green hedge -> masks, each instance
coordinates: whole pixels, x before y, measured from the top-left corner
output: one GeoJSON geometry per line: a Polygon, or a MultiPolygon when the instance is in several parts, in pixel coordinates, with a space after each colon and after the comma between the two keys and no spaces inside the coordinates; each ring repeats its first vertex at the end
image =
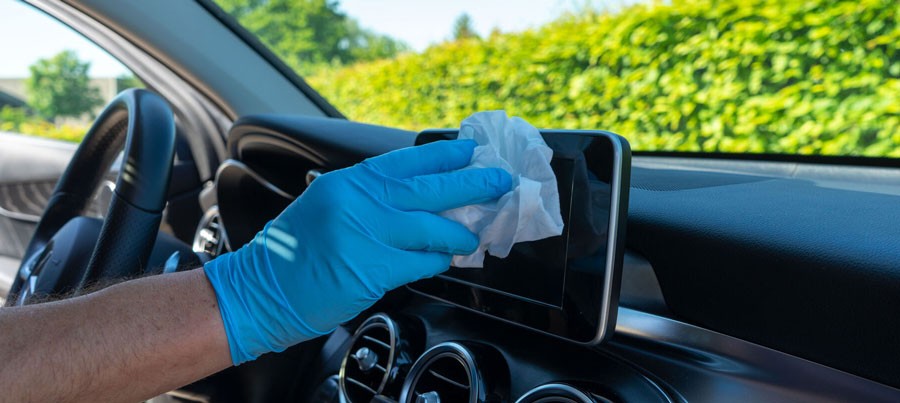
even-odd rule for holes
{"type": "Polygon", "coordinates": [[[67,124],[59,125],[53,124],[39,117],[32,114],[24,108],[20,108],[5,106],[0,109],[0,132],[10,132],[18,134],[61,140],[69,142],[80,143],[88,130],[88,126],[72,125],[67,124]]]}
{"type": "Polygon", "coordinates": [[[900,157],[900,28],[897,23],[900,5],[896,0],[797,0],[675,0],[668,4],[637,5],[615,14],[593,13],[564,17],[537,29],[436,45],[419,54],[406,54],[395,59],[359,64],[309,77],[310,84],[352,119],[416,130],[432,127],[454,127],[473,111],[503,109],[542,127],[593,129],[608,129],[626,136],[637,150],[787,153],[900,157]]]}

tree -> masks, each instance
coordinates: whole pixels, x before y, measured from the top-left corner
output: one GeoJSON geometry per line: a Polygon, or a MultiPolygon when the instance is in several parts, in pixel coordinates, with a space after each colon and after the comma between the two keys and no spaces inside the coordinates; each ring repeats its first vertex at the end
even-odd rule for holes
{"type": "Polygon", "coordinates": [[[145,88],[144,83],[138,78],[132,74],[122,74],[116,78],[116,91],[120,92],[126,89],[133,88],[145,88]]]}
{"type": "Polygon", "coordinates": [[[468,13],[463,13],[455,20],[453,28],[453,39],[457,40],[473,38],[480,38],[473,26],[473,21],[468,13]]]}
{"type": "Polygon", "coordinates": [[[301,73],[309,73],[316,65],[331,64],[348,64],[353,62],[374,60],[393,56],[406,49],[406,45],[401,42],[387,36],[377,34],[360,27],[358,22],[338,10],[338,1],[328,0],[219,0],[218,4],[269,47],[290,66],[301,73]]]}
{"type": "Polygon", "coordinates": [[[360,27],[357,21],[348,18],[347,23],[348,33],[346,41],[346,47],[349,53],[349,57],[346,63],[369,61],[389,58],[393,57],[402,52],[408,50],[408,46],[404,43],[386,35],[378,34],[360,27]]]}
{"type": "Polygon", "coordinates": [[[90,80],[88,73],[90,66],[90,62],[81,62],[73,51],[65,50],[48,59],[40,59],[29,67],[30,76],[26,81],[26,90],[29,106],[35,110],[41,116],[52,121],[59,117],[77,117],[90,112],[96,107],[103,103],[98,89],[90,86],[90,80]]]}

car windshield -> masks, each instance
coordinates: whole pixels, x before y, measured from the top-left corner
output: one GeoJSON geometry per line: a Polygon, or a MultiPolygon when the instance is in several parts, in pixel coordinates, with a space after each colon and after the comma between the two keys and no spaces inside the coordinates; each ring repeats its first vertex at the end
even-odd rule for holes
{"type": "Polygon", "coordinates": [[[567,0],[464,0],[449,2],[438,0],[216,0],[219,5],[256,36],[336,108],[352,120],[413,130],[459,126],[460,121],[475,111],[503,109],[540,127],[574,129],[606,129],[625,136],[636,151],[789,154],[841,156],[900,157],[900,30],[897,0],[670,0],[608,0],[599,2],[567,0]]]}

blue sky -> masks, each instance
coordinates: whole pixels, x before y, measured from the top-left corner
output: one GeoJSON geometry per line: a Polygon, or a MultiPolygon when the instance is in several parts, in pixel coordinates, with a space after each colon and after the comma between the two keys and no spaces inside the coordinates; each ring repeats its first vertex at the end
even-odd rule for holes
{"type": "Polygon", "coordinates": [[[538,26],[567,11],[578,8],[583,0],[453,0],[341,0],[341,9],[361,22],[367,28],[404,40],[416,50],[422,50],[430,44],[447,39],[452,31],[453,24],[457,17],[467,12],[472,18],[475,29],[480,35],[486,35],[495,27],[506,32],[523,30],[533,26],[538,26]]]}
{"type": "MultiPolygon", "coordinates": [[[[449,38],[454,20],[466,11],[472,18],[476,31],[483,35],[489,33],[495,27],[505,32],[519,31],[542,24],[568,11],[580,9],[586,3],[613,9],[636,0],[390,0],[340,0],[340,9],[360,21],[362,26],[403,40],[416,50],[421,50],[432,44],[449,38]]],[[[111,77],[126,73],[127,69],[103,51],[68,28],[27,5],[15,0],[0,0],[0,49],[4,58],[0,62],[0,78],[28,76],[28,66],[38,59],[51,56],[65,49],[72,49],[84,60],[92,62],[90,74],[96,77],[111,77]]]]}
{"type": "Polygon", "coordinates": [[[23,3],[12,0],[0,0],[0,51],[3,56],[0,62],[0,78],[23,77],[28,76],[28,66],[38,59],[51,56],[65,49],[75,50],[81,59],[92,61],[91,75],[104,77],[117,76],[127,71],[123,66],[93,44],[50,17],[23,3]]]}

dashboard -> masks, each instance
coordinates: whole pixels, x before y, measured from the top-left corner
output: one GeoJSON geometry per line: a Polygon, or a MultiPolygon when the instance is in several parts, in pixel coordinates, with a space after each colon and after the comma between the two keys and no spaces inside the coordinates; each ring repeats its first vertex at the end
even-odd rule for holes
{"type": "MultiPolygon", "coordinates": [[[[274,397],[317,402],[421,402],[792,401],[895,401],[900,399],[900,346],[900,297],[895,291],[900,284],[900,274],[892,262],[900,261],[900,250],[891,246],[900,213],[886,205],[900,201],[900,189],[890,184],[899,178],[890,169],[817,167],[783,163],[749,163],[636,156],[632,172],[631,199],[616,324],[611,338],[597,345],[579,344],[527,329],[403,289],[394,290],[372,308],[328,336],[234,369],[245,377],[251,370],[257,386],[246,400],[264,401],[274,397]],[[818,219],[828,207],[844,214],[831,223],[818,219]]],[[[261,115],[238,119],[229,136],[229,160],[218,170],[214,214],[209,215],[222,242],[240,246],[321,174],[414,143],[415,133],[333,119],[261,115]]]]}
{"type": "MultiPolygon", "coordinates": [[[[698,401],[778,402],[785,401],[900,401],[900,260],[900,174],[897,166],[879,167],[807,162],[688,158],[638,155],[634,156],[618,309],[612,336],[599,345],[581,345],[502,322],[400,288],[367,311],[329,335],[224,371],[177,392],[182,400],[238,402],[437,401],[498,401],[507,402],[698,401]]],[[[333,110],[302,83],[273,72],[272,64],[202,10],[203,2],[170,2],[164,11],[151,2],[34,2],[38,6],[101,44],[172,101],[193,132],[215,134],[236,115],[265,111],[316,115],[333,110]],[[177,36],[187,21],[195,34],[187,41],[177,36]]],[[[218,165],[216,187],[204,191],[199,203],[204,213],[197,229],[193,248],[214,255],[241,245],[323,173],[349,166],[366,158],[415,144],[416,133],[334,119],[279,115],[247,115],[234,122],[225,152],[198,136],[186,137],[199,142],[196,166],[173,175],[173,184],[199,170],[201,181],[218,165]],[[219,166],[217,154],[230,159],[219,166]]],[[[168,207],[173,221],[187,224],[173,232],[191,234],[195,194],[189,193],[168,207]]]]}

